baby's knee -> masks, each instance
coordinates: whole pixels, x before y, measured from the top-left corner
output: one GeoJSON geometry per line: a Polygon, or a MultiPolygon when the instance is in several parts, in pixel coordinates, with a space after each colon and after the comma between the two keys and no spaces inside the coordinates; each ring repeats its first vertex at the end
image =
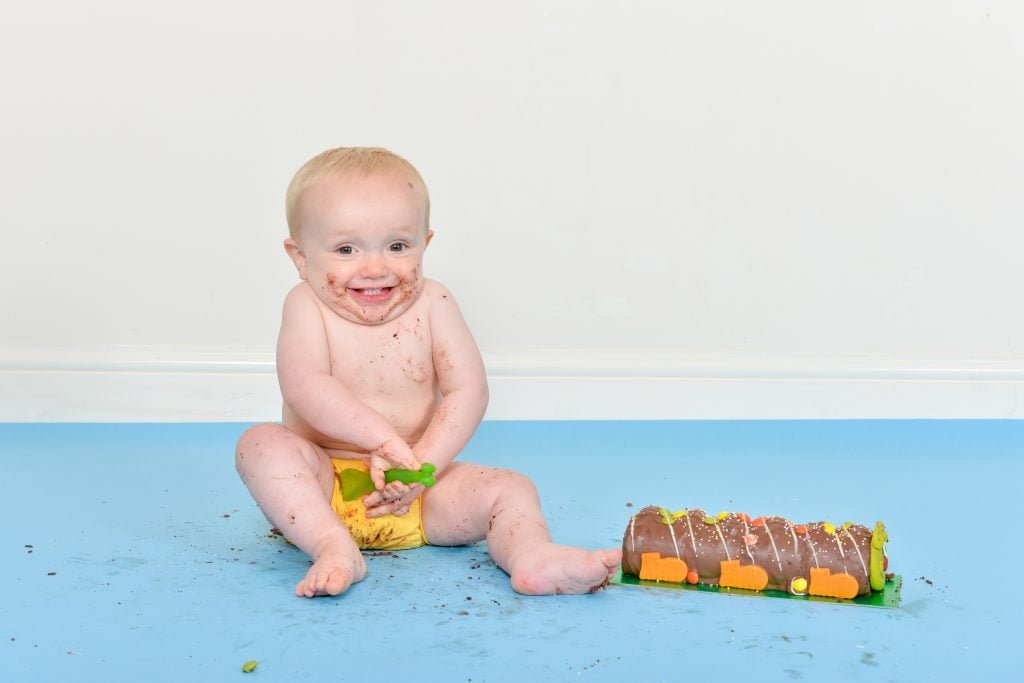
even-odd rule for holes
{"type": "Polygon", "coordinates": [[[537,491],[535,484],[529,478],[522,474],[511,470],[499,469],[495,469],[492,475],[498,484],[501,490],[505,492],[516,492],[536,496],[537,491]]]}
{"type": "Polygon", "coordinates": [[[242,434],[237,443],[235,456],[236,468],[240,470],[245,466],[248,460],[253,460],[266,450],[271,449],[285,439],[287,430],[280,425],[272,423],[263,423],[249,428],[242,434]]]}

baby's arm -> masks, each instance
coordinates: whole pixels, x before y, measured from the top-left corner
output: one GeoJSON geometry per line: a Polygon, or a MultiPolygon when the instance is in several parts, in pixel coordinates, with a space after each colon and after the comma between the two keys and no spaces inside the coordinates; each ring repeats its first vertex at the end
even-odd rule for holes
{"type": "Polygon", "coordinates": [[[413,449],[420,461],[435,464],[440,473],[466,445],[483,418],[489,398],[485,369],[477,346],[451,293],[437,282],[432,282],[430,322],[433,361],[442,397],[426,430],[413,449]]]}
{"type": "MultiPolygon", "coordinates": [[[[401,467],[416,469],[420,465],[409,447],[385,418],[357,398],[336,378],[330,375],[330,358],[323,318],[308,284],[302,283],[293,289],[286,298],[277,349],[277,367],[280,386],[284,402],[311,426],[329,438],[353,445],[401,467]]],[[[382,476],[378,489],[384,485],[382,476]]]]}

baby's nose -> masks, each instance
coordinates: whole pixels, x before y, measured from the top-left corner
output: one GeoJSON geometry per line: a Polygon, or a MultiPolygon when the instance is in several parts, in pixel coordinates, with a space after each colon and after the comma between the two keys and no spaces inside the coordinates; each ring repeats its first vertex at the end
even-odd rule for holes
{"type": "Polygon", "coordinates": [[[387,275],[387,266],[385,260],[382,255],[376,254],[371,254],[363,261],[362,276],[369,278],[378,278],[387,275]]]}

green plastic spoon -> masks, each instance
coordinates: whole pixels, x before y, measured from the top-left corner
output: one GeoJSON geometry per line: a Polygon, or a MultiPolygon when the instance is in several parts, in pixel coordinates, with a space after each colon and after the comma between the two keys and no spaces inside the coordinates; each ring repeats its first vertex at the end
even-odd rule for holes
{"type": "MultiPolygon", "coordinates": [[[[369,473],[353,468],[348,468],[340,471],[338,475],[342,491],[342,497],[344,501],[352,501],[376,490],[369,473]]],[[[427,487],[433,486],[437,480],[432,476],[437,467],[430,463],[423,463],[419,470],[397,469],[392,469],[385,471],[385,481],[389,483],[395,481],[400,481],[407,484],[419,483],[427,487]]]]}

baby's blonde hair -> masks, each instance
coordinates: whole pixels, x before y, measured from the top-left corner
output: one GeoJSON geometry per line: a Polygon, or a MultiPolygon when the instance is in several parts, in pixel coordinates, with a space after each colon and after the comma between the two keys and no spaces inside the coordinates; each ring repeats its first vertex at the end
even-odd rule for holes
{"type": "Polygon", "coordinates": [[[404,158],[384,148],[370,147],[340,147],[324,151],[306,162],[296,173],[289,184],[286,194],[286,215],[290,236],[295,239],[298,228],[298,215],[301,199],[304,192],[329,177],[357,173],[367,175],[378,172],[396,171],[405,175],[422,189],[425,200],[425,228],[429,229],[430,200],[426,185],[416,168],[404,158]]]}

